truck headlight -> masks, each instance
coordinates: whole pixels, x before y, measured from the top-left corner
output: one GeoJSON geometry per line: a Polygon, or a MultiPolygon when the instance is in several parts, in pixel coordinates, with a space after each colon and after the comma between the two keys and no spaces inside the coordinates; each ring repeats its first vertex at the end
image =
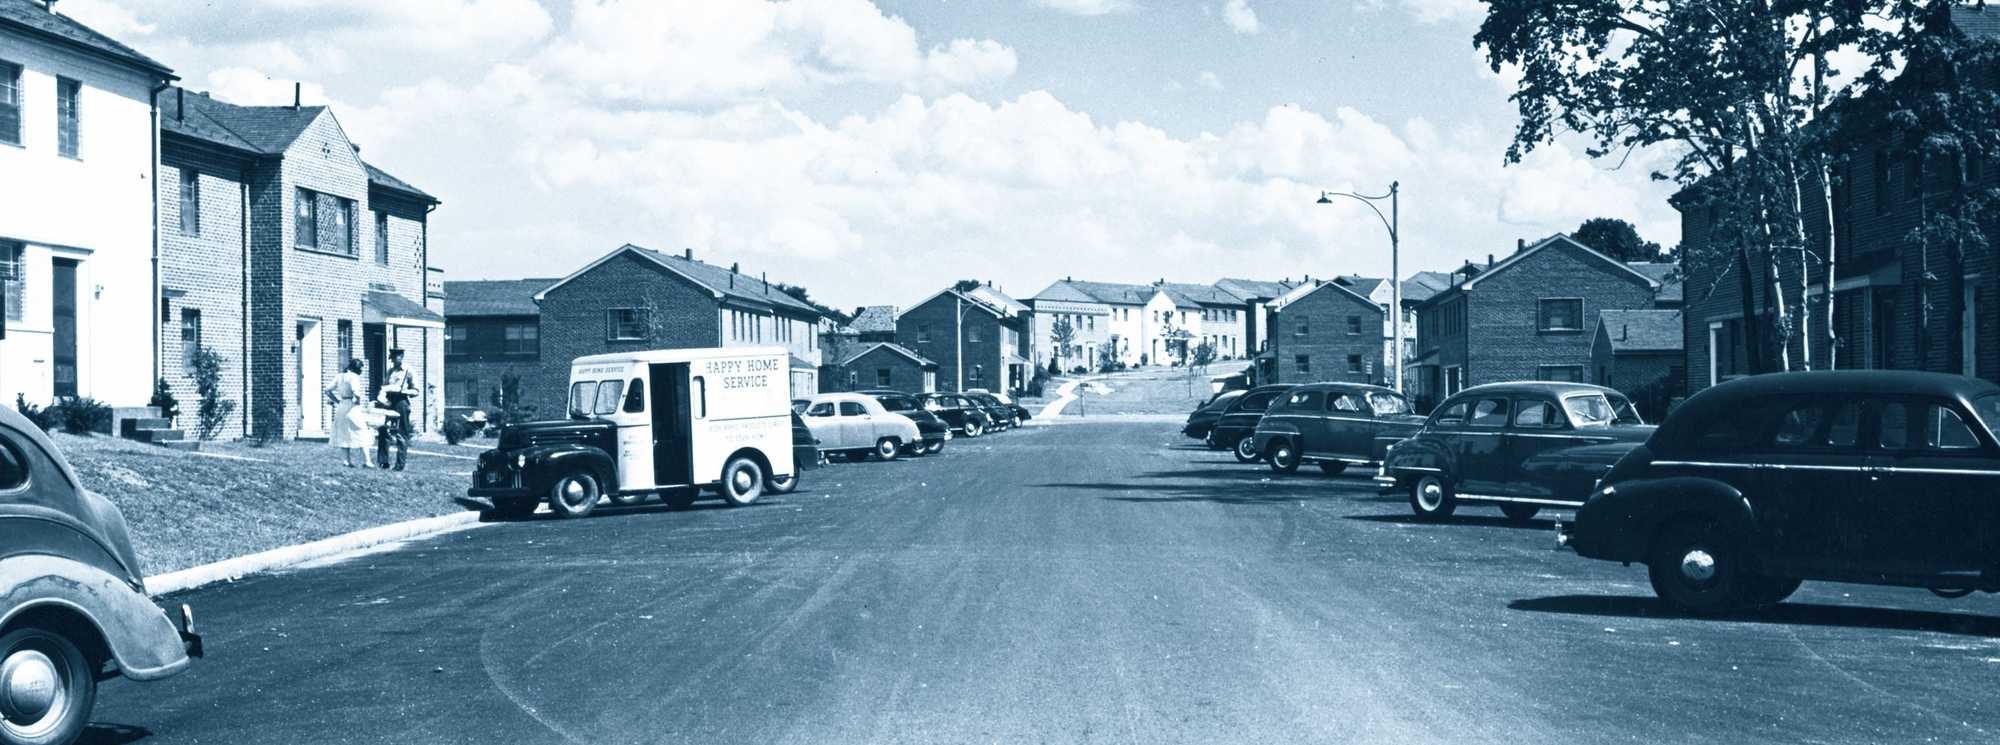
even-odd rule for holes
{"type": "Polygon", "coordinates": [[[525,469],[526,462],[527,460],[525,454],[517,455],[515,465],[517,469],[525,469]]]}

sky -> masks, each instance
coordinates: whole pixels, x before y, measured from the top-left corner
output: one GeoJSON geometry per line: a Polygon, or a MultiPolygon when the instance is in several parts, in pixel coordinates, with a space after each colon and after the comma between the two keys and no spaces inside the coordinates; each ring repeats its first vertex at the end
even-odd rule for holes
{"type": "Polygon", "coordinates": [[[562,276],[625,243],[678,252],[808,288],[815,299],[835,307],[913,304],[959,278],[979,278],[1024,298],[1065,276],[1126,283],[1389,273],[1388,232],[1364,203],[1315,204],[1321,189],[1381,193],[1401,182],[1402,273],[1449,269],[1603,216],[1635,222],[1644,238],[1670,246],[1679,241],[1679,220],[1647,169],[1672,155],[1648,152],[1623,163],[1591,161],[1573,142],[1545,147],[1513,166],[1503,158],[1516,122],[1508,76],[1492,72],[1471,42],[1485,8],[1476,0],[245,0],[61,0],[59,9],[173,67],[188,87],[239,104],[287,104],[298,81],[308,105],[327,104],[368,161],[442,198],[431,227],[431,257],[451,280],[562,276]]]}

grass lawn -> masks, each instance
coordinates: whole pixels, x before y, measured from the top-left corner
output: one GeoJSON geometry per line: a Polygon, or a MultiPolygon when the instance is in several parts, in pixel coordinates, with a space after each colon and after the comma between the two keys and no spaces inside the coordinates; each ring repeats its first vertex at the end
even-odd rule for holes
{"type": "Polygon", "coordinates": [[[1241,363],[1218,362],[1209,366],[1206,373],[1197,373],[1191,380],[1186,369],[1174,368],[1150,368],[1104,375],[1078,389],[1079,400],[1069,403],[1062,412],[1063,417],[1075,416],[1144,414],[1149,415],[1184,415],[1211,397],[1209,377],[1234,371],[1241,363]]]}
{"type": "Polygon", "coordinates": [[[149,576],[379,525],[465,510],[453,497],[462,497],[469,483],[474,456],[492,441],[474,440],[460,446],[420,442],[412,450],[453,455],[446,457],[411,454],[403,472],[343,467],[338,452],[324,443],[278,442],[261,448],[245,442],[205,442],[202,454],[186,453],[110,437],[51,433],[55,443],[77,471],[85,487],[117,503],[128,521],[144,574],[149,576]]]}

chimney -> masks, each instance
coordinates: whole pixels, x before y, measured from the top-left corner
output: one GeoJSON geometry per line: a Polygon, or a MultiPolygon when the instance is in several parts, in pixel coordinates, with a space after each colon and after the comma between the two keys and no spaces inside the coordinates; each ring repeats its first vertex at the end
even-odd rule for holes
{"type": "Polygon", "coordinates": [[[294,94],[294,102],[292,106],[294,110],[300,109],[302,104],[302,83],[295,81],[294,94]]]}
{"type": "Polygon", "coordinates": [[[690,247],[688,248],[684,248],[684,258],[690,262],[694,261],[694,250],[690,247]]]}
{"type": "Polygon", "coordinates": [[[1622,324],[1619,339],[1620,341],[1624,341],[1628,340],[1629,330],[1629,324],[1622,324]]]}
{"type": "Polygon", "coordinates": [[[732,275],[739,273],[740,268],[740,264],[736,262],[732,262],[730,267],[730,271],[732,275]]]}
{"type": "Polygon", "coordinates": [[[760,282],[762,282],[764,289],[764,294],[769,297],[770,294],[770,285],[768,281],[768,272],[760,272],[760,282]]]}
{"type": "Polygon", "coordinates": [[[177,121],[185,121],[185,97],[186,89],[183,87],[176,87],[176,100],[177,110],[176,117],[177,121]]]}
{"type": "Polygon", "coordinates": [[[1486,262],[1486,266],[1489,267],[1493,266],[1495,262],[1494,254],[1489,253],[1488,257],[1488,261],[1486,262]]]}
{"type": "Polygon", "coordinates": [[[57,0],[45,0],[45,4],[46,8],[49,12],[54,13],[57,0]]]}
{"type": "Polygon", "coordinates": [[[1517,253],[1525,250],[1525,239],[1521,238],[1517,238],[1517,253]]]}

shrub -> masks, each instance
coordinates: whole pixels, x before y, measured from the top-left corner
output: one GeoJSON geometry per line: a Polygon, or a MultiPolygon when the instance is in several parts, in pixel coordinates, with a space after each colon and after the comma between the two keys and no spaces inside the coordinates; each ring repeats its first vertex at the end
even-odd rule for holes
{"type": "Polygon", "coordinates": [[[1026,387],[1025,392],[1027,396],[1036,398],[1043,397],[1045,392],[1045,386],[1042,378],[1038,377],[1031,381],[1026,387]]]}
{"type": "Polygon", "coordinates": [[[179,413],[177,400],[172,394],[167,380],[162,376],[156,380],[156,384],[148,405],[157,409],[160,416],[171,421],[177,419],[179,413]]]}
{"type": "Polygon", "coordinates": [[[27,402],[23,394],[17,393],[17,398],[15,406],[20,413],[31,422],[44,431],[50,431],[56,424],[55,413],[49,409],[27,402]]]}
{"type": "Polygon", "coordinates": [[[282,439],[284,430],[284,409],[281,401],[268,401],[251,408],[255,445],[261,447],[282,439]]]}
{"type": "Polygon", "coordinates": [[[455,445],[472,436],[477,432],[473,425],[461,416],[447,416],[442,429],[442,433],[448,443],[455,445]]]}
{"type": "Polygon", "coordinates": [[[60,400],[51,408],[57,421],[65,431],[75,434],[89,434],[94,432],[109,431],[113,412],[109,406],[90,397],[67,397],[60,400]]]}
{"type": "Polygon", "coordinates": [[[194,359],[195,379],[200,398],[198,406],[198,435],[201,440],[211,440],[222,430],[235,410],[236,402],[221,399],[221,356],[206,346],[198,348],[194,359]]]}

